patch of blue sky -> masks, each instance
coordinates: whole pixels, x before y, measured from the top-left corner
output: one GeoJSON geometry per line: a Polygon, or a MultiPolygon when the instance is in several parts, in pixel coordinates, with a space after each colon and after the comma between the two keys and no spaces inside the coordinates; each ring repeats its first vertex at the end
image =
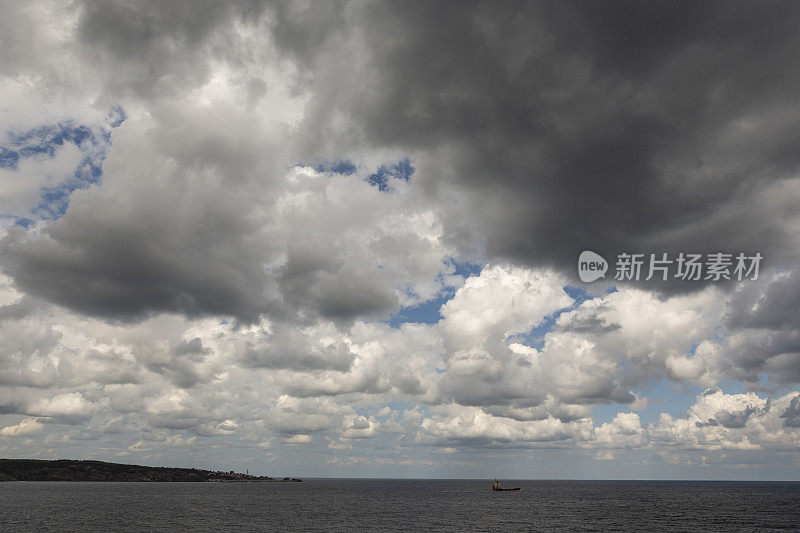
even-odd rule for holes
{"type": "Polygon", "coordinates": [[[440,308],[453,296],[450,294],[441,294],[436,298],[415,306],[401,308],[397,313],[392,315],[388,322],[391,328],[398,328],[405,323],[412,323],[433,324],[438,323],[441,319],[440,308]]]}
{"type": "Polygon", "coordinates": [[[484,265],[478,263],[464,262],[458,262],[454,260],[449,261],[454,267],[454,275],[463,276],[461,277],[467,278],[480,275],[484,265]]]}
{"type": "Polygon", "coordinates": [[[351,161],[346,159],[341,159],[336,161],[319,163],[313,166],[314,170],[320,173],[330,173],[344,175],[350,175],[356,172],[357,168],[355,164],[351,161]]]}
{"type": "MultiPolygon", "coordinates": [[[[648,399],[647,407],[637,412],[643,426],[656,422],[662,413],[666,413],[676,417],[685,417],[687,412],[695,402],[698,395],[705,391],[706,387],[694,384],[682,384],[665,378],[661,378],[645,385],[635,393],[648,399]]],[[[600,423],[610,422],[619,412],[626,413],[632,411],[631,404],[615,403],[599,404],[593,407],[592,416],[600,423]]],[[[729,392],[723,388],[723,392],[729,392]]]]}
{"type": "MultiPolygon", "coordinates": [[[[735,380],[723,380],[716,385],[726,394],[743,394],[751,392],[742,382],[735,380]]],[[[761,375],[758,384],[759,390],[763,386],[768,386],[768,379],[766,375],[761,375]]],[[[790,391],[795,389],[790,387],[790,391]]]]}
{"type": "MultiPolygon", "coordinates": [[[[680,383],[666,378],[662,378],[646,384],[634,392],[648,399],[647,407],[637,412],[643,426],[656,422],[663,412],[677,418],[684,417],[699,395],[709,388],[703,385],[688,383],[680,383]]],[[[616,403],[594,405],[591,416],[599,423],[610,422],[620,412],[624,413],[632,411],[630,404],[616,403]]],[[[735,380],[723,380],[716,385],[726,394],[744,394],[751,391],[740,382],[735,380]]],[[[769,390],[771,397],[776,397],[793,390],[792,386],[784,389],[769,390]]],[[[767,383],[763,380],[759,384],[759,388],[767,383]]]]}
{"type": "MultiPolygon", "coordinates": [[[[393,164],[383,164],[378,167],[375,172],[368,175],[365,181],[373,186],[377,186],[380,191],[385,192],[390,192],[394,190],[391,184],[393,180],[409,181],[416,170],[409,158],[405,158],[393,164]]],[[[323,161],[312,165],[302,164],[299,166],[312,166],[316,172],[344,175],[351,175],[357,172],[358,168],[351,160],[342,158],[334,161],[323,161]]]]}
{"type": "MultiPolygon", "coordinates": [[[[391,327],[396,328],[400,327],[403,323],[411,323],[434,324],[439,322],[442,318],[440,310],[445,303],[452,298],[455,293],[456,289],[451,288],[442,292],[435,298],[414,306],[403,307],[397,313],[393,314],[387,322],[391,327]]],[[[453,268],[452,274],[461,276],[465,278],[479,275],[483,267],[474,263],[458,262],[452,259],[449,261],[453,268]]]]}
{"type": "Polygon", "coordinates": [[[32,219],[24,217],[12,217],[15,219],[13,225],[17,227],[21,227],[27,229],[31,228],[36,222],[32,219]]]}
{"type": "MultiPolygon", "coordinates": [[[[83,189],[100,182],[102,175],[102,164],[111,143],[111,134],[109,129],[78,124],[71,121],[66,121],[51,125],[46,125],[23,132],[7,131],[6,144],[0,147],[0,167],[14,170],[18,169],[20,161],[31,158],[54,158],[58,150],[67,144],[73,144],[79,148],[84,155],[74,172],[65,180],[60,183],[42,188],[39,202],[31,211],[29,216],[11,216],[17,226],[29,227],[35,218],[52,220],[62,217],[69,203],[69,197],[75,190],[83,189]]],[[[120,125],[127,118],[122,107],[114,107],[107,118],[107,124],[112,128],[120,125]]]]}
{"type": "Polygon", "coordinates": [[[110,128],[115,128],[119,126],[127,119],[127,115],[125,111],[122,107],[117,105],[112,107],[106,117],[106,122],[110,128]]]}
{"type": "Polygon", "coordinates": [[[6,168],[16,170],[18,163],[20,157],[18,152],[2,146],[0,146],[0,168],[6,168]]]}
{"type": "Polygon", "coordinates": [[[19,160],[31,157],[54,157],[57,149],[67,143],[71,143],[80,146],[89,140],[94,140],[95,135],[89,127],[82,125],[75,125],[72,121],[43,126],[22,133],[8,132],[8,145],[2,147],[4,155],[3,159],[10,161],[9,168],[16,170],[19,160]]]}
{"type": "Polygon", "coordinates": [[[717,385],[725,394],[742,394],[754,392],[762,396],[766,395],[772,398],[776,398],[797,390],[797,387],[790,384],[777,382],[771,378],[770,374],[766,372],[758,375],[756,381],[748,384],[745,384],[740,381],[734,380],[722,380],[717,385]]]}
{"type": "Polygon", "coordinates": [[[391,180],[400,180],[408,182],[415,171],[415,167],[413,167],[409,158],[405,158],[392,165],[382,165],[373,173],[368,176],[366,180],[371,186],[377,186],[380,191],[385,192],[391,192],[393,189],[391,185],[391,180]]]}

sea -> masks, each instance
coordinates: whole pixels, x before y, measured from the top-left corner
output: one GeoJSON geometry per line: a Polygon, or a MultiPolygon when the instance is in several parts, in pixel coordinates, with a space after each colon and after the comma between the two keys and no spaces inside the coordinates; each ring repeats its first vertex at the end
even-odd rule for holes
{"type": "Polygon", "coordinates": [[[666,531],[675,532],[752,531],[800,531],[800,482],[581,481],[503,481],[505,487],[520,486],[520,492],[491,492],[491,480],[306,479],[303,483],[0,482],[0,531],[323,531],[327,532],[392,531],[424,532],[441,531],[497,532],[502,531],[666,531]]]}

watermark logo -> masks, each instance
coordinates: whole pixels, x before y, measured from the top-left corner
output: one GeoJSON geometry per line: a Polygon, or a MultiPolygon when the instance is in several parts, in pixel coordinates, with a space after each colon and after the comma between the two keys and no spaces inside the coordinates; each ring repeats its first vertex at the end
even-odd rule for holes
{"type": "Polygon", "coordinates": [[[581,253],[578,260],[578,273],[581,281],[588,283],[604,277],[608,269],[608,263],[603,257],[596,253],[588,250],[581,253]]]}
{"type": "MultiPolygon", "coordinates": [[[[631,253],[624,252],[617,255],[616,259],[614,279],[620,281],[648,281],[654,278],[660,280],[676,279],[688,281],[710,281],[715,282],[725,280],[757,280],[763,256],[759,253],[748,255],[744,253],[733,254],[720,252],[705,254],[683,252],[671,257],[666,253],[657,254],[631,253]]],[[[578,263],[578,273],[581,281],[588,283],[604,277],[610,265],[603,257],[593,251],[583,251],[580,255],[578,263]]]]}

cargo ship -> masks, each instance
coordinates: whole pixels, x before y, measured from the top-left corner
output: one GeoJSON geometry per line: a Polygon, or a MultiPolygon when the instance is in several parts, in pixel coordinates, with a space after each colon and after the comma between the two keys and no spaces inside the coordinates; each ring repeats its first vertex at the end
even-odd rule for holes
{"type": "Polygon", "coordinates": [[[500,482],[496,479],[495,479],[492,485],[492,491],[519,491],[521,487],[509,488],[502,488],[500,482]]]}

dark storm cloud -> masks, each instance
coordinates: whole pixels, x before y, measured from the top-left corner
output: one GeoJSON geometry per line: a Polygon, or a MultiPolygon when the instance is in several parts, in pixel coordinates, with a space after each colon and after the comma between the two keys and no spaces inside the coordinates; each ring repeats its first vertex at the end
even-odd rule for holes
{"type": "Polygon", "coordinates": [[[800,284],[796,271],[790,271],[773,278],[767,278],[755,283],[742,284],[730,297],[725,323],[733,331],[744,332],[746,340],[731,350],[730,357],[738,377],[754,384],[759,381],[759,372],[769,371],[774,382],[784,384],[797,383],[800,379],[800,317],[797,304],[800,299],[800,284]]]}
{"type": "Polygon", "coordinates": [[[11,403],[0,403],[0,415],[5,414],[16,414],[24,412],[24,408],[21,404],[11,403]]]}
{"type": "Polygon", "coordinates": [[[146,225],[135,227],[145,219],[124,220],[116,209],[110,206],[107,217],[95,213],[86,221],[91,227],[78,221],[71,223],[82,214],[71,211],[62,223],[49,229],[50,239],[29,241],[24,230],[11,229],[1,245],[3,271],[12,276],[21,289],[87,314],[124,319],[164,310],[194,315],[210,312],[233,314],[244,319],[254,319],[263,309],[264,304],[241,277],[247,272],[256,279],[262,278],[256,265],[249,266],[239,250],[226,253],[218,246],[222,243],[214,244],[215,254],[210,249],[198,250],[184,249],[190,255],[199,255],[194,259],[164,261],[162,254],[172,254],[176,259],[181,252],[163,241],[164,248],[160,251],[152,236],[164,233],[165,228],[146,225]],[[126,226],[114,232],[112,219],[126,226]],[[108,226],[95,225],[98,219],[106,219],[108,226]],[[209,268],[197,268],[193,261],[204,264],[209,268]]]}
{"type": "MultiPolygon", "coordinates": [[[[252,203],[220,205],[228,190],[237,188],[265,172],[258,162],[265,154],[257,129],[230,136],[251,117],[194,119],[191,110],[170,119],[159,101],[187,94],[209,81],[213,63],[242,68],[271,56],[295,63],[297,92],[310,96],[304,119],[289,137],[276,167],[300,161],[343,158],[371,149],[409,155],[416,169],[412,182],[439,203],[446,238],[460,251],[483,242],[489,260],[510,260],[531,266],[553,266],[574,276],[576,253],[588,247],[611,257],[620,251],[666,252],[761,251],[768,265],[790,268],[797,261],[787,222],[797,214],[792,192],[766,194],[800,171],[797,106],[800,102],[800,69],[796,65],[800,5],[793,2],[472,2],[270,3],[89,3],[79,8],[75,51],[84,63],[96,65],[106,100],[131,95],[162,123],[149,132],[166,158],[182,169],[173,180],[186,179],[184,170],[216,173],[220,179],[204,195],[202,179],[192,185],[193,196],[169,181],[147,195],[135,189],[117,191],[132,210],[122,212],[111,202],[78,210],[73,202],[65,217],[46,230],[49,239],[31,238],[16,228],[2,241],[2,267],[22,290],[88,314],[128,319],[160,311],[231,314],[250,323],[266,312],[283,319],[326,317],[340,322],[398,309],[393,287],[370,282],[359,270],[324,259],[309,273],[308,258],[292,250],[277,276],[278,294],[265,295],[269,279],[262,266],[273,259],[253,247],[252,203]],[[264,39],[249,41],[238,32],[242,27],[264,39]]],[[[241,73],[243,87],[266,87],[266,81],[241,73]]],[[[759,319],[775,322],[781,314],[763,310],[759,319]]]]}
{"type": "Polygon", "coordinates": [[[367,272],[363,272],[363,267],[343,264],[338,250],[329,243],[313,243],[314,245],[291,244],[287,251],[287,259],[278,272],[278,280],[283,298],[283,302],[293,308],[304,310],[311,316],[318,314],[336,321],[346,321],[360,315],[377,314],[384,310],[398,307],[398,299],[390,287],[382,286],[371,279],[367,272]]]}
{"type": "Polygon", "coordinates": [[[160,311],[177,312],[192,316],[214,313],[232,315],[244,321],[254,321],[268,308],[270,299],[265,295],[267,274],[263,268],[268,251],[260,236],[261,228],[252,213],[260,204],[249,187],[257,187],[261,195],[269,189],[270,163],[253,155],[264,151],[262,133],[241,113],[229,108],[197,110],[161,107],[158,122],[143,131],[130,131],[132,142],[139,143],[129,156],[121,155],[111,171],[96,190],[73,192],[66,213],[39,234],[19,228],[10,228],[0,243],[0,266],[22,291],[86,314],[121,320],[136,319],[160,311]]]}
{"type": "MultiPolygon", "coordinates": [[[[800,167],[796,146],[798,119],[790,112],[799,104],[800,72],[794,59],[800,40],[796,28],[800,6],[787,2],[647,2],[472,3],[406,2],[368,4],[357,17],[367,55],[358,77],[348,68],[317,72],[313,84],[317,104],[307,122],[308,130],[325,133],[307,138],[309,150],[316,150],[336,132],[340,152],[366,139],[375,146],[403,149],[422,154],[419,175],[427,175],[431,191],[448,184],[474,194],[465,211],[455,209],[448,220],[451,236],[467,214],[477,218],[490,257],[508,258],[531,265],[550,264],[572,272],[577,253],[588,246],[610,255],[623,251],[762,251],[773,264],[787,260],[782,226],[746,208],[755,191],[793,175],[800,167]],[[336,117],[345,115],[353,122],[350,131],[335,130],[336,117]]],[[[330,58],[326,48],[313,49],[282,40],[315,69],[330,58]]]]}
{"type": "Polygon", "coordinates": [[[797,304],[800,300],[800,273],[790,272],[785,275],[776,279],[762,281],[761,283],[744,285],[732,297],[727,318],[728,327],[739,328],[763,328],[780,330],[787,327],[800,325],[800,309],[797,304]]]}
{"type": "Polygon", "coordinates": [[[796,326],[775,330],[744,330],[745,334],[737,337],[738,341],[730,345],[726,367],[726,372],[733,378],[746,382],[751,386],[757,388],[762,373],[768,372],[775,383],[784,384],[792,384],[800,381],[800,333],[796,326]]]}
{"type": "Polygon", "coordinates": [[[84,47],[84,53],[91,61],[104,63],[114,75],[107,77],[106,90],[113,94],[132,94],[146,98],[179,93],[207,79],[210,72],[210,60],[225,54],[231,43],[215,41],[219,29],[235,21],[244,22],[258,18],[266,4],[257,2],[180,1],[164,3],[155,1],[83,3],[78,28],[78,43],[84,47]]]}

